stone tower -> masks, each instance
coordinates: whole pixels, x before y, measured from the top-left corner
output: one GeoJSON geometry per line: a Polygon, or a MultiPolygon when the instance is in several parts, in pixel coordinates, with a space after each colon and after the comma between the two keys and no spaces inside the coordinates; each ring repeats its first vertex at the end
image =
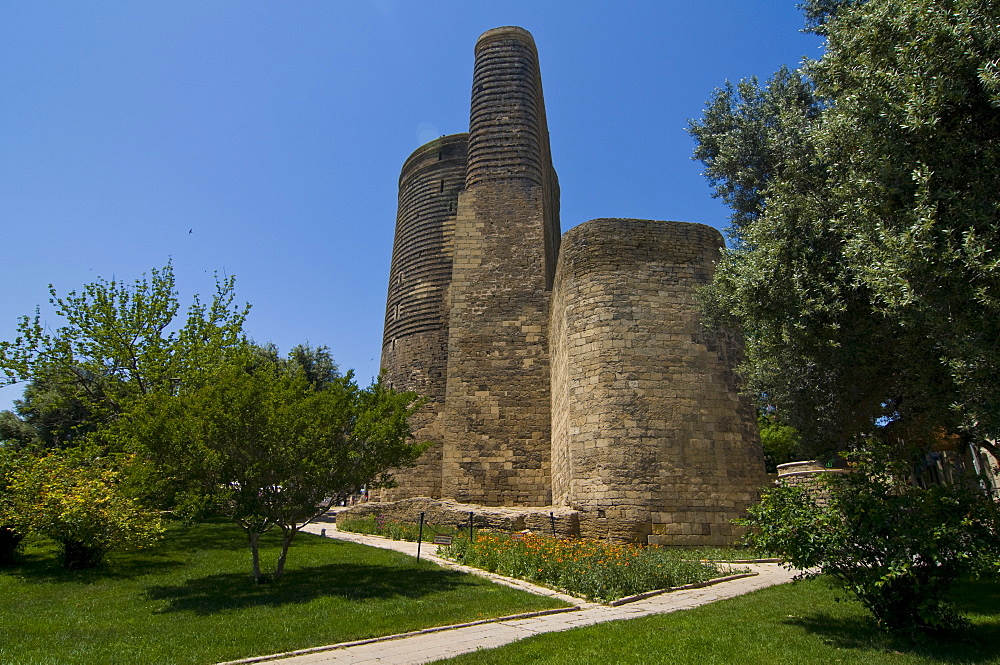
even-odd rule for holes
{"type": "MultiPolygon", "coordinates": [[[[387,301],[381,365],[387,378],[393,385],[416,391],[430,400],[411,422],[419,440],[442,441],[444,437],[443,415],[448,359],[449,286],[452,278],[454,227],[459,193],[465,185],[468,134],[457,134],[432,141],[418,149],[404,163],[399,181],[399,201],[387,301]]],[[[402,496],[441,496],[441,470],[442,446],[436,445],[424,453],[415,467],[398,476],[396,494],[402,496]]]]}
{"type": "Polygon", "coordinates": [[[559,237],[556,178],[552,168],[537,52],[531,35],[524,29],[509,27],[487,31],[476,43],[465,190],[459,195],[450,298],[448,361],[443,447],[443,495],[465,502],[495,505],[547,505],[550,501],[549,464],[550,409],[548,339],[549,299],[559,237]]]}
{"type": "Polygon", "coordinates": [[[753,407],[741,396],[733,368],[739,361],[743,343],[735,335],[709,330],[701,324],[695,301],[695,289],[709,282],[723,242],[720,232],[702,224],[626,219],[597,219],[568,230],[563,239],[555,285],[550,333],[553,371],[552,479],[554,503],[579,509],[581,530],[593,536],[671,544],[723,544],[738,536],[732,520],[740,517],[764,482],[763,462],[753,407]]]}
{"type": "Polygon", "coordinates": [[[560,236],[558,180],[552,167],[537,51],[532,36],[522,28],[504,27],[485,32],[476,43],[469,133],[442,137],[419,148],[406,160],[400,177],[399,206],[387,304],[382,365],[391,384],[427,395],[431,400],[414,422],[416,438],[435,442],[413,469],[400,470],[389,499],[424,496],[492,506],[563,506],[578,511],[580,534],[670,544],[719,544],[733,539],[731,519],[739,516],[764,482],[763,461],[752,408],[739,395],[734,369],[743,348],[738,336],[704,329],[695,307],[695,288],[709,281],[723,240],[716,230],[697,224],[614,219],[592,220],[560,236]]]}

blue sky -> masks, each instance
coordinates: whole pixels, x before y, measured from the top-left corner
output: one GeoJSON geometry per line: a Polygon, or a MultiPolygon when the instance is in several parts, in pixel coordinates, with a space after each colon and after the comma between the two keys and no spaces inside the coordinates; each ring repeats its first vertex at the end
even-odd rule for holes
{"type": "MultiPolygon", "coordinates": [[[[0,269],[0,340],[14,337],[17,317],[39,306],[53,328],[60,323],[46,306],[49,282],[63,293],[100,277],[129,280],[172,259],[183,305],[196,293],[211,295],[213,271],[236,276],[239,299],[254,305],[246,329],[257,342],[274,342],[284,351],[300,342],[328,345],[343,368],[353,368],[364,382],[377,373],[400,167],[407,156],[428,138],[467,130],[474,43],[483,30],[513,24],[531,30],[538,46],[554,164],[560,179],[562,230],[596,217],[630,217],[701,222],[724,229],[729,212],[710,196],[685,129],[687,118],[699,117],[715,86],[749,76],[768,77],[777,67],[820,55],[821,40],[799,32],[803,22],[794,0],[507,1],[499,2],[390,0],[105,2],[0,0],[0,220],[4,249],[0,269]]],[[[20,395],[20,387],[0,388],[0,410],[20,395]]]]}

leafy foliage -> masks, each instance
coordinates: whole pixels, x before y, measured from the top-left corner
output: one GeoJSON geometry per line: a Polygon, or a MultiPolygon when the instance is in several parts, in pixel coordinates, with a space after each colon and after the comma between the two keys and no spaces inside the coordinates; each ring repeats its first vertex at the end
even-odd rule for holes
{"type": "Polygon", "coordinates": [[[33,439],[50,446],[66,446],[123,411],[134,398],[160,391],[169,392],[177,379],[195,383],[222,360],[226,350],[243,342],[242,326],[250,306],[234,307],[234,278],[217,281],[215,297],[206,305],[195,295],[182,325],[174,325],[180,308],[171,264],[129,283],[100,279],[61,297],[50,284],[50,302],[66,323],[49,334],[39,315],[21,317],[16,340],[0,342],[0,366],[8,383],[32,381],[18,405],[20,424],[6,414],[6,427],[0,430],[0,436],[24,442],[26,433],[35,432],[33,439]]]}
{"type": "Polygon", "coordinates": [[[830,501],[819,501],[817,493],[800,486],[781,484],[766,491],[759,504],[751,508],[744,525],[750,527],[748,541],[753,545],[769,549],[786,558],[790,566],[813,574],[824,573],[837,581],[870,611],[880,625],[893,630],[913,631],[961,626],[963,622],[944,600],[952,584],[963,575],[994,572],[1000,552],[1000,514],[996,505],[981,493],[964,485],[917,487],[910,482],[908,469],[899,462],[899,454],[880,449],[852,454],[853,472],[830,477],[824,482],[830,501]]]}
{"type": "Polygon", "coordinates": [[[182,386],[178,395],[160,393],[148,396],[123,418],[117,434],[162,472],[166,483],[182,490],[190,500],[203,500],[215,505],[246,532],[252,555],[255,580],[262,581],[257,548],[259,537],[274,526],[282,531],[284,544],[272,578],[281,578],[288,547],[298,530],[338,500],[367,484],[390,481],[387,469],[410,464],[425,448],[412,442],[407,418],[422,404],[415,393],[393,391],[379,381],[362,390],[355,384],[351,371],[343,376],[327,374],[320,383],[297,364],[281,365],[251,349],[232,354],[229,361],[217,369],[211,380],[190,388],[182,386]]]}
{"type": "Polygon", "coordinates": [[[17,452],[10,447],[0,446],[0,566],[5,566],[14,562],[17,551],[25,535],[22,529],[17,526],[15,516],[12,511],[13,507],[13,498],[11,490],[11,485],[14,475],[25,462],[25,456],[17,452]]]}
{"type": "Polygon", "coordinates": [[[78,445],[90,434],[96,430],[97,423],[76,385],[73,376],[55,369],[48,370],[39,366],[35,376],[25,388],[21,399],[14,401],[15,411],[0,411],[0,441],[6,441],[20,448],[35,449],[43,448],[56,449],[78,445]]]}
{"type": "Polygon", "coordinates": [[[56,453],[38,458],[26,458],[10,477],[6,517],[20,533],[31,532],[46,536],[58,542],[62,549],[63,565],[68,568],[89,568],[99,565],[108,551],[137,549],[150,545],[162,534],[164,527],[158,515],[144,509],[128,491],[123,481],[122,466],[128,463],[128,459],[88,458],[83,450],[70,453],[56,453]]]}
{"type": "Polygon", "coordinates": [[[760,412],[757,416],[761,442],[765,452],[765,460],[770,473],[776,472],[777,465],[787,463],[798,459],[798,452],[801,446],[801,440],[797,431],[792,427],[782,422],[775,413],[760,412]]]}
{"type": "Polygon", "coordinates": [[[763,86],[751,79],[716,91],[701,120],[690,124],[709,180],[733,210],[734,247],[724,254],[712,286],[705,293],[709,317],[741,326],[747,336],[746,388],[780,410],[818,455],[840,450],[880,422],[894,421],[895,437],[913,442],[932,440],[935,430],[960,431],[982,443],[1000,434],[1000,398],[992,381],[1000,366],[1000,259],[996,256],[1000,227],[1000,6],[987,0],[811,0],[803,3],[811,31],[826,37],[826,54],[793,72],[783,69],[763,86]]]}

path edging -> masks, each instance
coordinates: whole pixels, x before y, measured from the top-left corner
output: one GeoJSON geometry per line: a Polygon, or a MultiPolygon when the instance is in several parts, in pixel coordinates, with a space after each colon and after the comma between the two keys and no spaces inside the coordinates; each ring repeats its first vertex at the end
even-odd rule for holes
{"type": "Polygon", "coordinates": [[[518,614],[457,624],[427,628],[409,632],[315,647],[218,663],[217,665],[249,665],[255,663],[323,652],[381,642],[401,639],[415,636],[492,623],[540,617],[555,614],[579,611],[582,607],[575,606],[566,608],[559,608],[518,614]]]}
{"type": "Polygon", "coordinates": [[[607,606],[616,607],[674,591],[702,588],[725,582],[743,578],[758,576],[760,574],[756,572],[748,572],[721,577],[710,580],[645,592],[617,599],[606,603],[607,606]]]}

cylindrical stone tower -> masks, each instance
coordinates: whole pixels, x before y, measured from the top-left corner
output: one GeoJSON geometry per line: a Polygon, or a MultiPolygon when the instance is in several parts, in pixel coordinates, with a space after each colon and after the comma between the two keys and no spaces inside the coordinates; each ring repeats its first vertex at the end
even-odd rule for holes
{"type": "Polygon", "coordinates": [[[470,120],[469,160],[467,187],[488,183],[502,182],[510,186],[542,189],[542,205],[546,288],[551,289],[560,238],[558,180],[552,163],[537,50],[532,35],[522,28],[510,26],[492,29],[482,34],[476,44],[470,120]]]}
{"type": "Polygon", "coordinates": [[[452,270],[452,247],[458,195],[465,183],[468,134],[462,133],[436,139],[417,149],[404,163],[399,180],[399,201],[388,291],[381,365],[387,379],[395,389],[416,391],[431,400],[411,421],[417,440],[436,442],[419,459],[416,467],[395,473],[398,487],[382,493],[388,499],[415,496],[441,497],[441,462],[443,431],[440,420],[445,396],[448,336],[448,291],[452,270]]]}
{"type": "Polygon", "coordinates": [[[549,295],[559,241],[558,188],[551,164],[537,52],[531,35],[521,28],[507,27],[486,31],[476,43],[469,140],[469,166],[455,224],[454,260],[451,287],[442,495],[463,501],[493,505],[545,505],[549,504],[550,403],[547,328],[549,295]]]}
{"type": "Polygon", "coordinates": [[[579,509],[582,535],[677,545],[716,545],[732,542],[737,532],[731,520],[740,517],[765,481],[763,456],[750,403],[740,395],[734,369],[743,350],[739,336],[711,331],[702,326],[696,304],[696,289],[710,281],[723,241],[718,231],[700,224],[624,219],[599,219],[577,226],[563,236],[554,290],[551,320],[553,432],[552,465],[553,503],[579,509]]]}

